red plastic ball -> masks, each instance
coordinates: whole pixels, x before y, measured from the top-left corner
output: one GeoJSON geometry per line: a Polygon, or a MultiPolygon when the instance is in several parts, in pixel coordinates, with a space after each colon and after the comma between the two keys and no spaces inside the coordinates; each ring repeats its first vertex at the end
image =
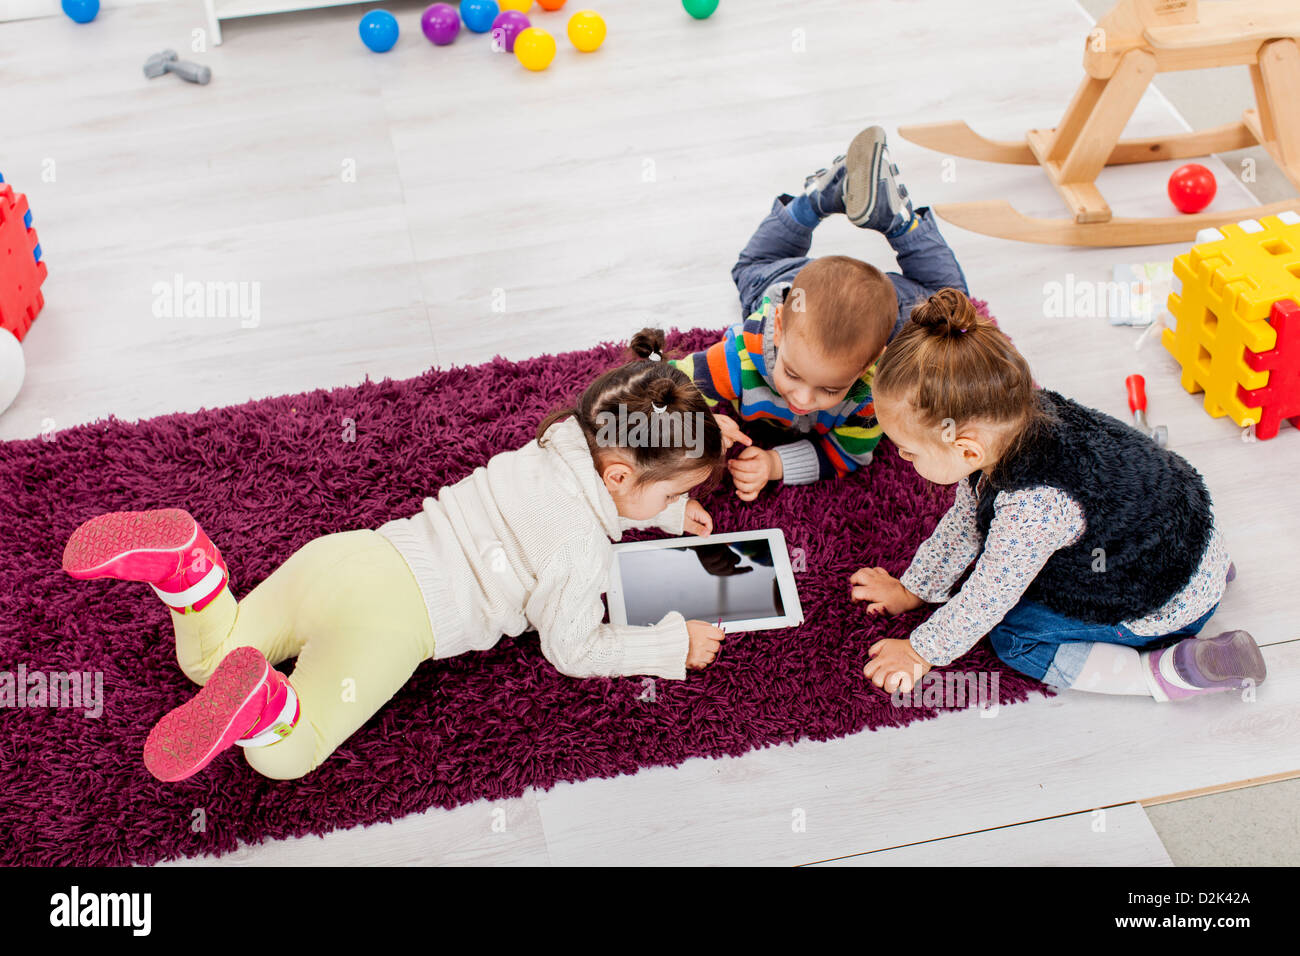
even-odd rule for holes
{"type": "Polygon", "coordinates": [[[1205,209],[1216,196],[1217,184],[1213,173],[1202,165],[1193,163],[1184,165],[1173,172],[1168,182],[1168,194],[1175,207],[1181,212],[1190,214],[1197,213],[1205,209]]]}

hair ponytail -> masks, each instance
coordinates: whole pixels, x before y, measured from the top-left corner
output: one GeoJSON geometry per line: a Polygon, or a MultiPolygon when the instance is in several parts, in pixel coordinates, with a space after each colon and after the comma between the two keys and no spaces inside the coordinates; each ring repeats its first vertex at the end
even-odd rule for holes
{"type": "Polygon", "coordinates": [[[656,361],[661,360],[665,342],[664,332],[660,329],[646,328],[635,334],[629,344],[629,351],[641,359],[656,361]]]}
{"type": "Polygon", "coordinates": [[[631,360],[602,374],[586,388],[574,406],[553,411],[538,426],[537,439],[540,444],[550,427],[565,417],[575,418],[585,435],[598,469],[611,453],[619,453],[631,459],[637,470],[636,484],[669,479],[688,471],[709,469],[706,487],[716,482],[725,471],[722,431],[702,394],[687,375],[664,359],[665,336],[662,329],[644,328],[628,343],[631,360]],[[603,423],[631,419],[647,423],[647,441],[602,443],[603,423]]]}

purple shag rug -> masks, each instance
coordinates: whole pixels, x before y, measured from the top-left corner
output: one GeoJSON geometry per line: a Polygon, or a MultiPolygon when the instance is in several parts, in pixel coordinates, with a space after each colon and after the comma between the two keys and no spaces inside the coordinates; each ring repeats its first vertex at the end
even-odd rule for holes
{"type": "MultiPolygon", "coordinates": [[[[112,417],[37,439],[0,443],[0,672],[101,672],[103,708],[98,718],[74,708],[0,706],[0,864],[120,865],[230,851],[249,843],[385,821],[427,809],[520,796],[526,789],[680,763],[690,757],[730,755],[801,739],[824,740],[936,716],[937,708],[901,708],[860,676],[872,641],[905,636],[929,613],[923,609],[895,619],[873,619],[848,601],[848,576],[861,565],[881,565],[898,575],[951,502],[951,490],[929,485],[884,441],[871,467],[842,481],[767,490],[755,503],[740,503],[727,483],[704,500],[720,531],[779,526],[808,564],[798,576],[805,626],[729,639],[717,664],[680,682],[657,680],[653,701],[643,699],[642,678],[576,680],[560,675],[543,657],[531,631],[485,652],[422,665],[407,686],[316,771],[300,781],[272,781],[254,772],[237,752],[223,754],[197,776],[174,785],[155,781],[142,764],[143,743],[154,722],[197,690],[177,667],[169,612],[145,585],[130,582],[72,580],[60,570],[63,545],[78,524],[105,511],[184,507],[194,515],[228,560],[235,596],[243,596],[305,542],[322,534],[367,527],[417,512],[422,499],[503,451],[528,442],[542,417],[623,356],[622,344],[522,361],[432,370],[410,380],[373,382],[126,424],[112,417]],[[345,418],[355,421],[355,441],[343,441],[345,418]]],[[[949,669],[998,672],[1002,705],[1050,690],[1000,663],[984,641],[949,669]]],[[[669,349],[694,350],[717,340],[716,330],[671,334],[669,349]]]]}

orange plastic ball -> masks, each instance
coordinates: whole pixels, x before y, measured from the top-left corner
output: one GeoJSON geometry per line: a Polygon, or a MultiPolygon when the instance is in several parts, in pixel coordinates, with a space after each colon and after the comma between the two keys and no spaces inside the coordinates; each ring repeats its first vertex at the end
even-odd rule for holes
{"type": "Polygon", "coordinates": [[[556,11],[560,9],[564,6],[565,0],[536,0],[541,8],[547,11],[556,11]]]}

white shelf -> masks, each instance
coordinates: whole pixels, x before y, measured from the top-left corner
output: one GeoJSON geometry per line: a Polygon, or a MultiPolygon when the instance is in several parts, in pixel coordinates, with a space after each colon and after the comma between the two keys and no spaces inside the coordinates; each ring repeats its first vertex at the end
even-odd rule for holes
{"type": "Polygon", "coordinates": [[[219,46],[222,42],[221,21],[244,17],[291,12],[362,3],[366,0],[314,0],[310,3],[299,0],[204,0],[205,8],[213,43],[219,46]]]}

